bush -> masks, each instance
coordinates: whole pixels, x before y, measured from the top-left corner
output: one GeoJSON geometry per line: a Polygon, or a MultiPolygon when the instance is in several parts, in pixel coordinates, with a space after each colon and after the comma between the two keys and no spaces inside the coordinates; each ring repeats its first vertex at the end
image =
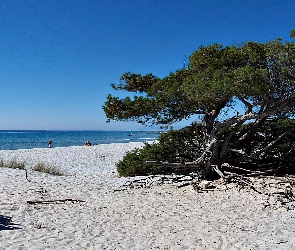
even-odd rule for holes
{"type": "Polygon", "coordinates": [[[58,168],[51,166],[49,166],[43,163],[39,163],[32,169],[39,172],[41,172],[46,173],[59,176],[63,175],[63,171],[62,173],[58,168]]]}
{"type": "Polygon", "coordinates": [[[162,153],[158,151],[158,145],[154,144],[146,144],[144,148],[140,149],[136,149],[132,151],[127,153],[124,157],[122,161],[120,161],[117,165],[117,170],[120,176],[127,176],[148,175],[153,174],[164,173],[168,171],[167,167],[161,166],[150,166],[145,164],[145,161],[150,160],[154,160],[156,159],[151,156],[160,156],[161,154],[162,153]]]}
{"type": "Polygon", "coordinates": [[[168,132],[161,134],[159,138],[157,143],[150,144],[146,143],[142,149],[136,149],[127,153],[124,157],[116,166],[118,172],[120,176],[136,176],[141,175],[166,174],[173,172],[170,167],[161,165],[160,164],[155,166],[145,164],[145,162],[150,160],[152,161],[175,162],[183,162],[192,160],[192,156],[199,152],[199,145],[200,135],[199,137],[200,126],[197,124],[192,124],[192,125],[183,129],[177,131],[171,130],[168,132]]]}

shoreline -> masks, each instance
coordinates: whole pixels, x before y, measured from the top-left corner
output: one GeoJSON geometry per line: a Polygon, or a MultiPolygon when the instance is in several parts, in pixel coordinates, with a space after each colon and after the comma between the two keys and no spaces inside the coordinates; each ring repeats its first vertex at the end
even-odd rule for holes
{"type": "Polygon", "coordinates": [[[143,131],[134,131],[131,137],[127,135],[130,134],[125,131],[53,131],[49,132],[41,131],[33,131],[29,133],[2,133],[0,137],[0,150],[14,150],[23,149],[44,148],[48,148],[48,141],[52,140],[53,144],[51,145],[54,147],[62,147],[81,146],[85,145],[85,142],[90,141],[92,145],[108,144],[113,143],[119,143],[140,142],[153,141],[158,139],[159,134],[155,134],[143,131]]]}
{"type": "MultiPolygon", "coordinates": [[[[171,185],[155,186],[148,188],[129,189],[115,192],[115,188],[130,178],[118,178],[115,168],[116,162],[121,159],[126,152],[144,143],[121,143],[116,145],[67,148],[56,148],[37,150],[28,149],[18,156],[29,159],[33,162],[41,158],[45,161],[59,163],[61,168],[69,170],[73,174],[62,176],[55,176],[34,171],[28,171],[29,182],[25,177],[25,171],[16,169],[0,168],[0,249],[129,249],[290,249],[295,249],[295,211],[279,206],[275,200],[271,201],[268,195],[261,195],[251,189],[239,188],[233,184],[221,185],[218,181],[213,184],[217,187],[214,191],[198,192],[190,186],[179,188],[171,185]],[[38,201],[41,203],[27,203],[38,201]]],[[[274,185],[274,180],[265,181],[257,179],[255,184],[257,188],[274,185]]],[[[3,154],[0,150],[0,160],[3,154]]]]}
{"type": "MultiPolygon", "coordinates": [[[[30,150],[49,149],[62,149],[69,148],[86,147],[93,147],[103,145],[119,144],[140,143],[144,143],[142,142],[124,142],[120,143],[106,143],[91,145],[92,146],[85,145],[81,145],[63,146],[55,146],[57,147],[52,146],[49,148],[50,147],[45,147],[27,148],[9,149],[0,149],[0,153],[2,151],[11,151],[11,152],[15,151],[30,150]]],[[[156,141],[154,141],[146,141],[146,143],[152,143],[156,141]]]]}
{"type": "Polygon", "coordinates": [[[74,148],[79,148],[90,147],[88,148],[99,146],[111,145],[118,144],[118,145],[125,144],[137,144],[152,143],[158,141],[156,140],[149,140],[151,141],[139,142],[135,142],[137,141],[131,142],[120,142],[106,143],[102,143],[89,146],[84,145],[80,145],[64,146],[55,146],[57,147],[52,146],[49,148],[50,147],[45,147],[27,148],[9,149],[0,149],[0,153],[2,151],[13,151],[24,150],[28,150],[49,149],[47,150],[53,149],[57,149],[74,148]]]}

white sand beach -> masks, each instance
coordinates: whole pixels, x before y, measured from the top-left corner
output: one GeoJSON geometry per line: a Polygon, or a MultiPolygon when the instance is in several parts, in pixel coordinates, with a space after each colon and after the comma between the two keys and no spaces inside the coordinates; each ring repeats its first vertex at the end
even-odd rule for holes
{"type": "MultiPolygon", "coordinates": [[[[178,188],[172,185],[166,185],[115,191],[130,178],[118,178],[115,165],[127,151],[143,145],[142,143],[128,143],[79,147],[0,151],[0,159],[9,160],[13,159],[26,161],[29,181],[25,179],[25,170],[0,168],[0,249],[140,249],[295,249],[295,210],[283,206],[272,196],[265,195],[271,188],[280,186],[283,191],[285,183],[279,179],[253,180],[255,187],[264,192],[261,194],[250,188],[239,189],[235,184],[221,184],[221,180],[212,183],[216,188],[212,191],[197,192],[192,186],[178,188]],[[29,168],[40,162],[52,164],[66,173],[62,176],[55,176],[34,171],[29,168]],[[27,201],[43,201],[42,203],[31,204],[27,201]],[[61,200],[54,202],[43,202],[61,200]]],[[[293,191],[295,183],[292,184],[293,191]]]]}

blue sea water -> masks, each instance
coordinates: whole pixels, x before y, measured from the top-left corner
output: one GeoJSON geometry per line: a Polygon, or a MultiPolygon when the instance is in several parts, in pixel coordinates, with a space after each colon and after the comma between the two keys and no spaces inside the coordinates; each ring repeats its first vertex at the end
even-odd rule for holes
{"type": "Polygon", "coordinates": [[[129,136],[130,132],[126,131],[57,131],[15,130],[0,130],[0,150],[10,150],[23,149],[40,148],[44,148],[48,147],[48,141],[51,139],[53,143],[51,147],[54,147],[82,146],[85,142],[90,141],[92,145],[99,144],[121,143],[136,142],[140,142],[153,141],[158,139],[160,132],[154,131],[132,131],[132,136],[129,136]]]}

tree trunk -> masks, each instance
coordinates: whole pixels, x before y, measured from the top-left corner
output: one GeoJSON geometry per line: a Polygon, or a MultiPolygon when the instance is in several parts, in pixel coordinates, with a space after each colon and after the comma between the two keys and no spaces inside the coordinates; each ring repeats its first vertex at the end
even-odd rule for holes
{"type": "Polygon", "coordinates": [[[218,139],[213,128],[215,120],[219,112],[215,110],[211,110],[213,111],[206,113],[202,122],[205,146],[204,151],[201,156],[198,160],[207,172],[211,172],[211,166],[214,165],[218,165],[219,161],[218,143],[218,139]]]}

